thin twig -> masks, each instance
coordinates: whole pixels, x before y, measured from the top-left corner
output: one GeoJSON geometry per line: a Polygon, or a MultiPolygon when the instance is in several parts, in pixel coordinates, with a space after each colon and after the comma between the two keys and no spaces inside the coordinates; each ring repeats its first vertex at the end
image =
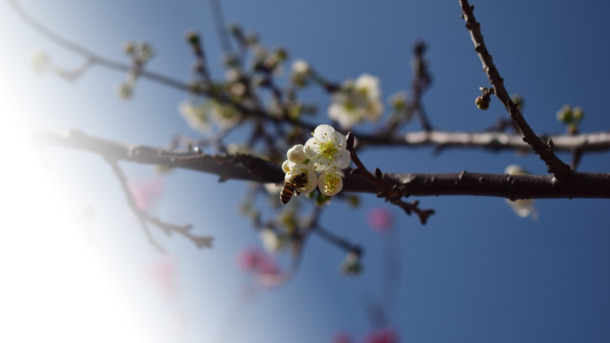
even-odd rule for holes
{"type": "Polygon", "coordinates": [[[211,8],[212,16],[218,38],[219,41],[225,54],[230,54],[233,50],[230,41],[225,22],[221,4],[219,0],[209,0],[211,8]]]}
{"type": "Polygon", "coordinates": [[[150,223],[162,229],[166,234],[171,235],[171,233],[176,232],[191,240],[199,248],[207,247],[211,249],[213,237],[209,236],[199,236],[190,232],[192,225],[176,225],[163,221],[158,218],[151,215],[139,207],[136,202],[135,198],[129,189],[127,182],[127,178],[120,168],[116,159],[106,157],[105,160],[112,168],[114,173],[119,181],[122,189],[126,197],[128,204],[132,211],[138,218],[145,233],[150,242],[155,248],[161,252],[165,251],[154,239],[148,227],[147,223],[150,223]]]}
{"type": "Polygon", "coordinates": [[[116,160],[110,158],[106,158],[107,162],[111,167],[120,184],[129,206],[138,219],[145,234],[149,241],[158,251],[162,253],[165,251],[156,241],[152,235],[148,226],[147,223],[148,222],[145,216],[145,212],[139,208],[133,195],[130,191],[128,186],[126,177],[120,168],[116,160]]]}
{"type": "Polygon", "coordinates": [[[560,181],[570,176],[571,170],[569,166],[561,161],[554,153],[553,142],[550,140],[545,143],[535,134],[515,104],[510,97],[504,86],[504,81],[494,63],[491,55],[487,49],[480,29],[480,25],[476,20],[473,13],[474,7],[469,4],[467,0],[460,0],[460,4],[463,12],[462,16],[466,23],[466,27],[470,33],[476,51],[483,65],[483,69],[494,89],[495,94],[505,107],[512,119],[523,134],[523,140],[530,145],[533,149],[545,163],[549,172],[554,174],[560,181]]]}
{"type": "Polygon", "coordinates": [[[351,159],[358,169],[352,170],[352,174],[355,170],[361,175],[372,185],[378,190],[377,196],[382,197],[393,204],[398,206],[403,209],[406,214],[411,215],[413,212],[417,214],[422,225],[426,224],[428,217],[436,212],[431,209],[427,209],[423,210],[419,208],[419,202],[417,201],[410,203],[401,200],[403,194],[396,191],[396,184],[392,187],[383,180],[383,174],[377,167],[375,170],[375,175],[371,174],[360,160],[355,151],[354,146],[354,135],[350,132],[347,136],[347,149],[350,153],[351,159]]]}

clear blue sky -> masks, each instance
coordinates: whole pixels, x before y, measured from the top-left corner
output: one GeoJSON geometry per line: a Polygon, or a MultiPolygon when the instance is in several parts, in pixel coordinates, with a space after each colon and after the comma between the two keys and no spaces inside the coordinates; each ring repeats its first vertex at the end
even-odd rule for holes
{"type": "MultiPolygon", "coordinates": [[[[260,245],[259,237],[236,212],[246,185],[240,182],[217,183],[214,176],[178,170],[167,177],[165,194],[152,212],[172,222],[194,224],[197,231],[216,236],[215,249],[200,251],[178,236],[167,238],[154,228],[157,239],[173,254],[177,267],[177,293],[168,298],[158,292],[142,274],[160,257],[150,246],[126,206],[120,188],[109,167],[95,155],[55,149],[44,156],[63,210],[70,212],[91,204],[97,211],[94,221],[84,226],[82,235],[95,252],[96,261],[107,269],[101,282],[114,292],[136,324],[139,333],[163,342],[211,342],[226,336],[233,342],[329,342],[337,331],[347,332],[358,341],[372,328],[363,306],[372,298],[382,298],[383,248],[390,243],[363,224],[367,208],[386,205],[372,195],[363,197],[362,209],[354,211],[337,202],[323,213],[323,226],[365,247],[363,275],[353,279],[337,272],[345,253],[315,236],[308,242],[299,274],[288,286],[258,292],[248,304],[239,300],[249,282],[235,266],[235,257],[244,246],[260,245]],[[178,329],[169,324],[175,316],[186,318],[186,328],[178,329]]],[[[431,197],[418,200],[437,211],[426,226],[388,206],[396,217],[394,242],[400,253],[401,288],[390,315],[390,325],[399,331],[402,342],[604,342],[610,341],[610,249],[610,216],[608,200],[538,200],[539,221],[514,216],[503,199],[474,197],[431,197]]],[[[434,83],[423,99],[432,124],[438,129],[475,131],[487,128],[506,114],[495,100],[485,113],[473,106],[479,87],[488,85],[462,19],[458,1],[256,1],[230,0],[222,2],[227,22],[238,22],[248,32],[258,32],[265,46],[286,46],[291,57],[305,59],[328,78],[338,82],[367,73],[380,77],[383,99],[410,86],[411,47],[418,38],[429,44],[427,56],[434,83]]],[[[518,1],[472,1],[487,43],[509,92],[525,96],[525,116],[538,133],[559,133],[565,130],[554,115],[565,103],[585,108],[582,132],[609,130],[607,103],[610,74],[608,4],[600,1],[518,1]]],[[[174,133],[196,135],[178,116],[177,106],[187,95],[146,80],[139,80],[134,98],[126,103],[117,98],[114,88],[126,75],[97,67],[72,84],[53,75],[36,76],[29,62],[36,51],[46,50],[54,62],[69,69],[83,60],[51,43],[20,21],[5,1],[0,3],[0,114],[3,126],[31,132],[42,127],[60,131],[76,128],[91,134],[124,142],[163,146],[174,133]]],[[[189,80],[192,57],[182,37],[187,28],[202,32],[213,77],[221,79],[220,48],[207,1],[145,2],[111,0],[95,2],[22,0],[23,7],[51,29],[103,56],[127,62],[120,47],[127,40],[149,40],[158,52],[149,69],[181,79],[189,80]]],[[[58,229],[54,222],[34,229],[19,219],[19,242],[25,246],[6,256],[18,295],[15,309],[42,313],[31,319],[34,331],[44,319],[60,323],[57,335],[80,315],[69,311],[66,322],[54,317],[57,308],[84,309],[83,318],[96,312],[95,306],[74,305],[67,290],[79,274],[70,255],[58,261],[57,250],[37,243],[58,229]],[[26,287],[17,286],[26,270],[31,274],[26,287]],[[45,302],[59,292],[66,299],[45,302]],[[45,281],[50,279],[55,288],[45,290],[45,281]],[[47,267],[58,268],[56,279],[47,267]]],[[[439,173],[462,171],[502,173],[507,165],[517,163],[537,174],[546,173],[543,164],[533,155],[450,150],[435,157],[431,150],[395,149],[362,153],[366,164],[386,171],[439,173]]],[[[610,172],[609,153],[585,155],[579,167],[581,171],[610,172]]],[[[154,174],[148,166],[123,165],[129,177],[145,179],[154,174]]],[[[324,110],[329,100],[314,91],[309,96],[324,110]]],[[[92,330],[104,328],[103,317],[90,322],[92,330]]],[[[323,110],[318,116],[319,122],[329,122],[323,110]]],[[[420,130],[415,122],[407,130],[420,130]]]]}

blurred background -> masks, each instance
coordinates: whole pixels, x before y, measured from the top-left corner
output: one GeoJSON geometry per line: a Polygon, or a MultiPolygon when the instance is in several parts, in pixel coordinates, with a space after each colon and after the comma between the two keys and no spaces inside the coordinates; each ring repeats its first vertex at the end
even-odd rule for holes
{"type": "MultiPolygon", "coordinates": [[[[153,236],[167,252],[165,256],[152,247],[129,208],[117,179],[104,159],[90,153],[59,148],[39,150],[31,146],[30,135],[42,129],[62,133],[72,129],[128,144],[164,147],[174,134],[198,137],[179,114],[178,107],[188,94],[145,79],[138,80],[132,99],[122,100],[115,89],[127,74],[96,66],[72,82],[49,72],[36,72],[31,61],[43,51],[56,66],[74,71],[85,59],[52,43],[20,18],[8,1],[0,1],[0,151],[4,159],[1,173],[2,235],[0,242],[0,269],[5,273],[0,284],[0,337],[7,342],[61,341],[226,342],[338,342],[340,336],[360,343],[381,329],[391,330],[404,342],[574,342],[607,342],[610,338],[610,249],[608,200],[536,200],[538,219],[518,217],[502,198],[464,197],[423,197],[422,206],[437,211],[425,226],[371,195],[363,195],[358,210],[336,201],[324,211],[320,223],[330,231],[364,247],[362,274],[347,276],[338,270],[347,253],[316,236],[308,240],[297,276],[282,287],[261,287],[238,264],[247,249],[262,249],[261,237],[238,211],[247,186],[241,181],[217,182],[216,176],[177,169],[161,177],[151,166],[122,163],[131,185],[146,195],[148,212],[171,223],[193,224],[195,233],[215,236],[213,249],[197,249],[191,242],[152,227],[153,236]],[[366,217],[379,209],[394,220],[385,231],[373,230],[366,217]],[[382,308],[387,320],[380,323],[372,313],[373,308],[382,308]],[[390,287],[386,281],[388,267],[393,278],[390,287]]],[[[423,99],[430,121],[440,131],[482,131],[507,115],[495,99],[487,112],[477,110],[474,104],[480,86],[489,86],[462,19],[458,1],[261,1],[221,0],[226,23],[238,23],[247,32],[257,32],[264,47],[284,46],[292,59],[304,59],[325,77],[339,83],[366,73],[380,78],[383,99],[410,87],[412,46],[422,39],[429,47],[425,56],[434,83],[423,99]]],[[[525,98],[524,115],[537,133],[565,133],[566,127],[555,118],[563,104],[582,107],[586,114],[580,132],[605,131],[610,127],[606,95],[610,90],[608,3],[597,1],[568,1],[519,0],[508,2],[474,1],[476,18],[509,92],[525,98]]],[[[223,79],[222,54],[209,1],[22,1],[18,3],[33,17],[64,38],[110,59],[130,63],[121,46],[129,40],[150,42],[157,52],[146,68],[188,82],[194,57],[183,37],[189,28],[201,32],[212,78],[223,79]]],[[[544,164],[531,154],[450,149],[436,156],[433,149],[382,148],[363,151],[361,158],[367,166],[390,172],[444,173],[462,171],[502,173],[508,165],[519,164],[534,174],[545,174],[544,164]]],[[[578,170],[610,173],[609,153],[585,154],[578,170]]],[[[324,93],[313,91],[305,95],[320,107],[316,122],[329,123],[325,110],[330,101],[324,93]]],[[[415,120],[406,131],[420,131],[420,124],[415,120]]],[[[367,123],[358,129],[372,130],[367,123]]]]}

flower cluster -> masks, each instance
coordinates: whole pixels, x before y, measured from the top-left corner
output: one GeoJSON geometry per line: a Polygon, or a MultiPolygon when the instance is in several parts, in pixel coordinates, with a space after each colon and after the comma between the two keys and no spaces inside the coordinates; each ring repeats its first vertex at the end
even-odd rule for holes
{"type": "Polygon", "coordinates": [[[344,174],[342,170],[348,167],[351,161],[350,154],[346,149],[347,145],[346,137],[331,126],[325,124],[317,126],[312,135],[314,136],[308,140],[305,145],[299,144],[292,147],[287,153],[287,160],[283,163],[282,168],[285,173],[285,180],[294,184],[297,191],[303,193],[308,193],[314,190],[317,185],[321,193],[327,196],[331,196],[336,194],[343,188],[343,180],[344,174]]]}
{"type": "Polygon", "coordinates": [[[328,109],[328,113],[330,118],[337,121],[344,128],[349,128],[360,123],[364,120],[375,121],[381,116],[383,110],[383,106],[380,99],[381,95],[378,78],[367,74],[362,74],[355,82],[351,80],[346,81],[337,92],[332,95],[332,102],[328,109]]]}
{"type": "Polygon", "coordinates": [[[136,81],[139,73],[144,64],[154,57],[155,52],[151,45],[147,42],[137,43],[130,41],[124,44],[123,49],[124,51],[132,61],[134,65],[128,74],[127,79],[116,86],[116,90],[119,97],[124,100],[130,99],[133,95],[136,81]]]}
{"type": "Polygon", "coordinates": [[[207,133],[211,128],[213,124],[223,129],[231,128],[236,125],[241,121],[242,117],[241,113],[234,108],[233,106],[221,104],[214,101],[204,102],[197,102],[185,101],[180,104],[178,110],[183,118],[192,129],[201,133],[207,133]]]}

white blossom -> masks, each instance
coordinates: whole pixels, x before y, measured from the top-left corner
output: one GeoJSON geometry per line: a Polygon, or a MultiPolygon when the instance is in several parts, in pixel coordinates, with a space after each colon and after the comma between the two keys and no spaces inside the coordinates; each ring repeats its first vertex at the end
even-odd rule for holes
{"type": "Polygon", "coordinates": [[[349,128],[365,120],[374,121],[378,120],[383,111],[383,106],[381,102],[381,93],[378,78],[368,74],[363,74],[355,81],[348,80],[342,85],[341,89],[333,94],[331,100],[331,104],[328,109],[328,113],[330,118],[337,121],[344,128],[349,128]]]}
{"type": "Polygon", "coordinates": [[[213,104],[210,111],[211,117],[218,126],[224,129],[230,128],[238,124],[241,119],[241,115],[239,111],[233,107],[228,105],[217,104],[213,104]]]}
{"type": "Polygon", "coordinates": [[[320,175],[318,179],[318,186],[321,193],[328,196],[332,196],[336,194],[342,190],[343,184],[343,177],[344,175],[342,171],[338,170],[339,171],[331,171],[325,172],[320,175]]]}
{"type": "Polygon", "coordinates": [[[205,103],[199,103],[195,104],[190,102],[184,102],[180,103],[179,107],[179,111],[181,115],[192,129],[201,133],[207,133],[210,129],[209,112],[205,103]]]}
{"type": "Polygon", "coordinates": [[[264,228],[259,232],[263,246],[268,252],[274,253],[279,251],[282,247],[282,242],[275,231],[269,228],[264,228]]]}
{"type": "Polygon", "coordinates": [[[292,65],[292,73],[295,75],[299,75],[303,76],[309,74],[311,71],[309,64],[306,61],[302,60],[295,60],[292,65]]]}
{"type": "MultiPolygon", "coordinates": [[[[523,218],[531,216],[533,220],[538,220],[538,215],[534,205],[536,200],[532,199],[526,199],[510,200],[506,199],[507,202],[515,214],[523,218]]],[[[505,173],[509,175],[528,175],[529,173],[519,165],[511,165],[506,168],[505,173]]]]}
{"type": "Polygon", "coordinates": [[[350,153],[346,150],[346,139],[344,135],[336,131],[332,126],[323,124],[318,126],[312,134],[314,136],[308,140],[304,147],[305,156],[313,163],[313,167],[316,172],[321,172],[329,170],[338,170],[347,168],[351,161],[350,153]]]}
{"type": "Polygon", "coordinates": [[[296,189],[301,193],[308,193],[314,190],[318,184],[317,181],[317,175],[315,171],[309,165],[301,164],[296,164],[290,161],[285,161],[283,167],[288,165],[288,170],[285,175],[285,181],[293,181],[295,176],[305,174],[306,182],[302,185],[297,185],[296,189]]]}
{"type": "Polygon", "coordinates": [[[43,51],[38,51],[32,58],[32,67],[37,74],[41,74],[53,68],[50,58],[47,53],[43,51]]]}

